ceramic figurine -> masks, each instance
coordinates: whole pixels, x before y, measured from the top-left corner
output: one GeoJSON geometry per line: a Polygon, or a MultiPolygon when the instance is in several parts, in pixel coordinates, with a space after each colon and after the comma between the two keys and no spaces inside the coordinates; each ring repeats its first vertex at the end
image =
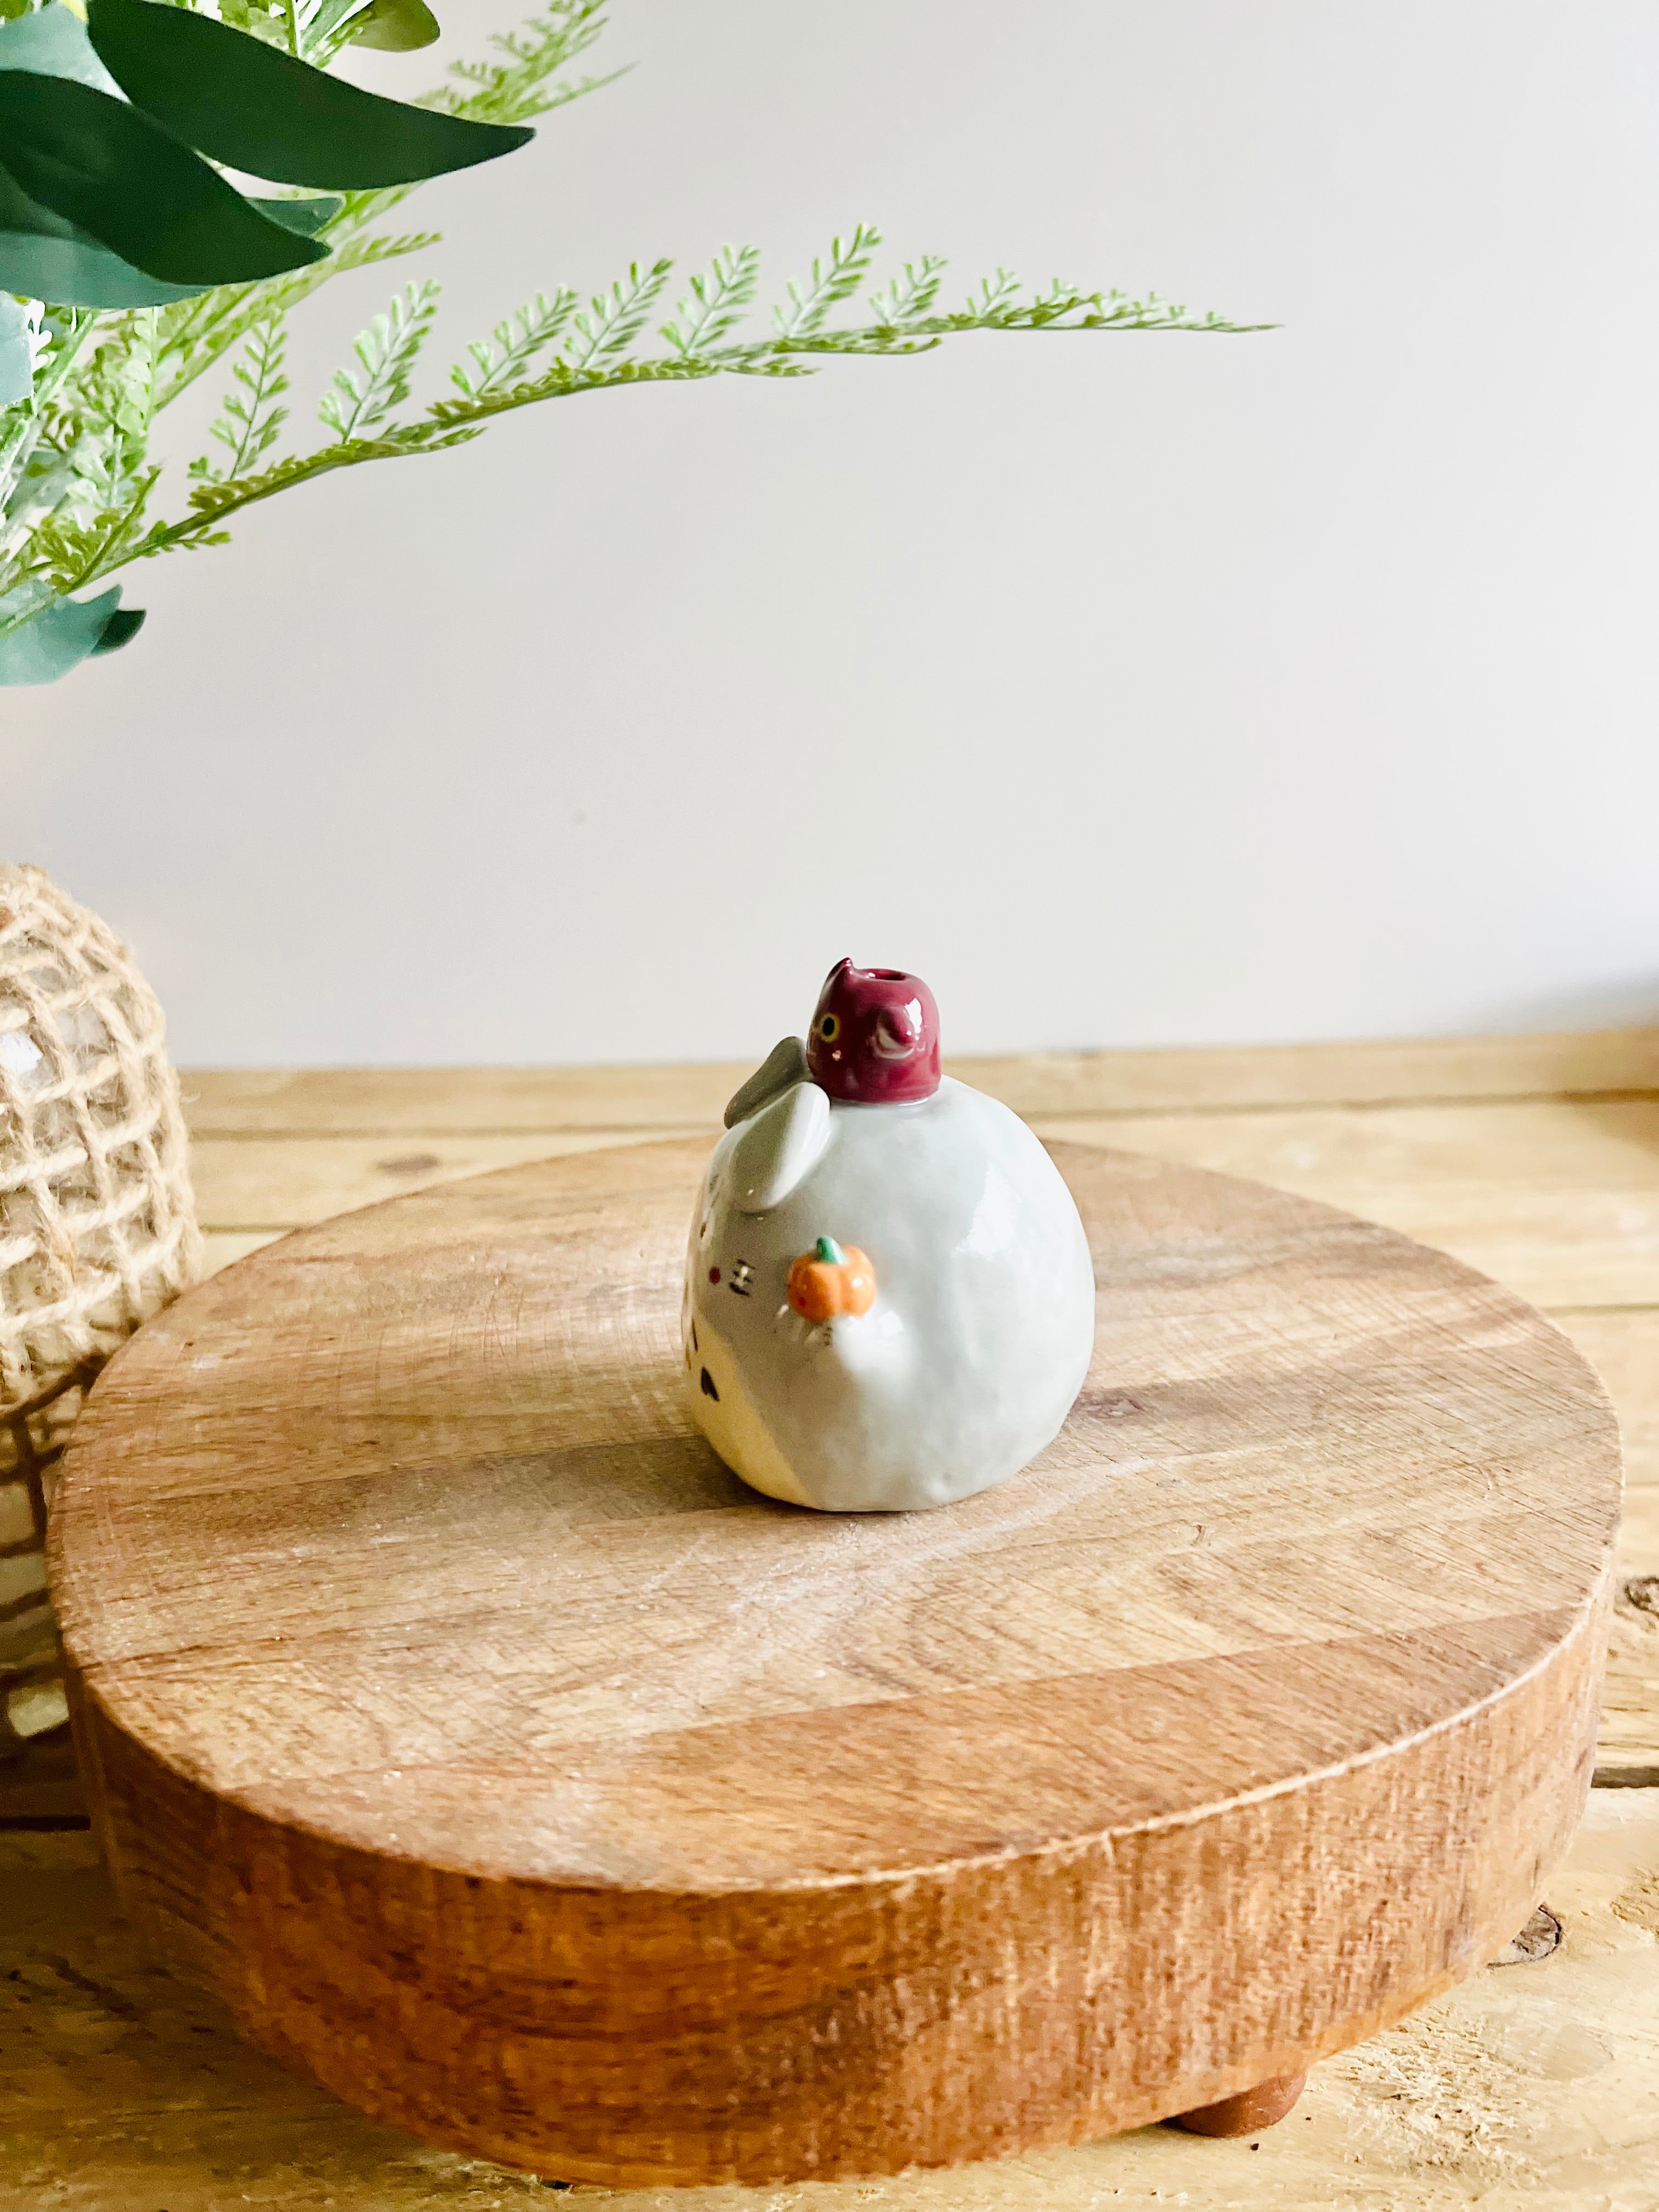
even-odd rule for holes
{"type": "Polygon", "coordinates": [[[725,1463],[752,1486],[778,1498],[827,1510],[902,1510],[949,1504],[1012,1476],[1054,1437],[1089,1367],[1094,1329],[1093,1266],[1076,1204],[1042,1146],[1009,1108],[940,1073],[938,1012],[927,986],[902,971],[856,969],[844,959],[825,981],[807,1042],[787,1037],[732,1098],[702,1187],[690,1237],[683,1318],[684,1351],[698,1423],[725,1463]]]}

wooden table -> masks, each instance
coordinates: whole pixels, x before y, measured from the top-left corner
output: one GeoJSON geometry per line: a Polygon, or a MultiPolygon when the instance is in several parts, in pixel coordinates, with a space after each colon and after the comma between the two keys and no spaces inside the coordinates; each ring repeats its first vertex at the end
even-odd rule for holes
{"type": "MultiPolygon", "coordinates": [[[[1542,1963],[1492,1968],[1402,2027],[1320,2068],[1297,2114],[1256,2141],[1218,2143],[1152,2129],[1073,2151],[879,2184],[694,2193],[707,2212],[842,2211],[860,2204],[1066,2212],[1133,2203],[1436,2212],[1453,2205],[1659,2208],[1659,1034],[1643,1032],[1451,1043],[1072,1056],[963,1065],[958,1072],[1008,1099],[1047,1135],[1127,1147],[1273,1182],[1405,1229],[1488,1270],[1550,1311],[1606,1375],[1625,1422],[1632,1487],[1596,1790],[1571,1860],[1550,1891],[1565,1941],[1542,1963]]],[[[543,2203],[549,2182],[425,2150],[291,2079],[229,2034],[222,2019],[141,1954],[118,1918],[83,1832],[40,1829],[51,1779],[35,1773],[0,1793],[0,1816],[34,1821],[0,1837],[8,1907],[0,1929],[0,2212],[216,2212],[246,2203],[356,2212],[543,2203]]],[[[423,1183],[558,1152],[711,1127],[740,1069],[201,1075],[189,1079],[202,1212],[218,1264],[295,1224],[423,1183]]],[[[677,2201],[663,2192],[582,2191],[631,2212],[677,2201]]]]}

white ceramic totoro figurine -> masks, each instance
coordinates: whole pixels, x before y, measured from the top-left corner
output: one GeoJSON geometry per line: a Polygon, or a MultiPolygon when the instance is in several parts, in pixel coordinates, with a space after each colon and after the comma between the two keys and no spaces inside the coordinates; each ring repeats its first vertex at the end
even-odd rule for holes
{"type": "Polygon", "coordinates": [[[843,960],[824,984],[808,1042],[786,1038],[732,1099],[702,1186],[690,1243],[682,1322],[696,1419],[721,1459],[748,1484],[778,1498],[827,1510],[902,1510],[949,1504],[1011,1477],[1053,1440],[1073,1403],[1089,1365],[1095,1328],[1092,1260],[1074,1200],[1041,1143],[1006,1106],[940,1074],[937,1009],[926,984],[902,971],[857,969],[843,960]]]}

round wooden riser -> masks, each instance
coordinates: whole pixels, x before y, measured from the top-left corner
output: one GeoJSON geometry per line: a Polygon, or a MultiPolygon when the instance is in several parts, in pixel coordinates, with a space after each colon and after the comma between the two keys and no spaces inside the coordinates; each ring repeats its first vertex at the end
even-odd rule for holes
{"type": "Polygon", "coordinates": [[[295,1235],[218,1275],[141,1333],[100,1382],[73,1447],[52,1534],[82,1752],[114,1878],[168,1964],[222,1991],[247,2033],[356,2104],[434,2141],[562,2178],[636,2185],[866,2175],[1078,2141],[1218,2102],[1370,2035],[1492,1956],[1528,1918],[1587,1790],[1620,1484],[1615,1426],[1599,1384],[1564,1338],[1521,1302],[1438,1253],[1268,1188],[1090,1148],[1056,1147],[1098,1258],[1097,1352],[1074,1416],[1041,1462],[1001,1488],[932,1514],[826,1517],[747,1492],[691,1430],[677,1328],[684,1239],[704,1147],[677,1142],[568,1158],[430,1190],[295,1235]]]}

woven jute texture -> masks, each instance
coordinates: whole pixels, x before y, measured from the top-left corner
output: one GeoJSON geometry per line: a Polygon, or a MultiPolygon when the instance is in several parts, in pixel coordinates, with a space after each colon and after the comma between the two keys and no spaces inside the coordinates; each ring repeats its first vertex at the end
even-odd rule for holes
{"type": "Polygon", "coordinates": [[[62,1718],[56,1639],[46,1594],[43,1543],[52,1485],[72,1422],[99,1368],[125,1336],[196,1279],[201,1261],[177,1079],[164,1052],[162,1012],[125,949],[97,916],[74,903],[37,867],[0,866],[0,1754],[62,1718]]]}

